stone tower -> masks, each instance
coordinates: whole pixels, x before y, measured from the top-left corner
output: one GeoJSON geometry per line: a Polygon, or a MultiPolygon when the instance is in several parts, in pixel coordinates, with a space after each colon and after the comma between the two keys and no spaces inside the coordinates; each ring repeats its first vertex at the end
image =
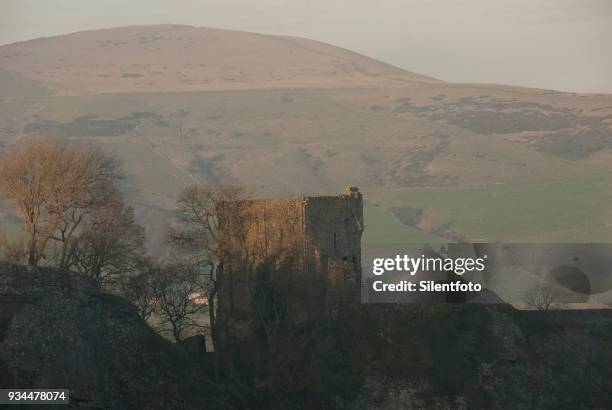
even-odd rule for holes
{"type": "Polygon", "coordinates": [[[291,293],[287,304],[289,320],[296,323],[333,315],[340,304],[358,300],[361,274],[361,238],[363,230],[363,196],[356,187],[348,187],[342,194],[334,196],[307,196],[277,199],[246,200],[238,204],[244,216],[238,228],[229,223],[220,226],[219,235],[225,238],[223,242],[229,244],[222,261],[223,271],[218,294],[217,325],[217,335],[222,344],[234,340],[249,338],[254,332],[253,326],[256,312],[256,286],[261,270],[266,269],[272,281],[282,281],[285,286],[295,290],[299,297],[291,293]]]}

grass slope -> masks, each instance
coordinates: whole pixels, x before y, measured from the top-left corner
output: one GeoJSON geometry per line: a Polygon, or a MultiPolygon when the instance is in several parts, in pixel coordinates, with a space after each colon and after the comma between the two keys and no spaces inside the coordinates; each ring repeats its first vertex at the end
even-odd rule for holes
{"type": "MultiPolygon", "coordinates": [[[[612,238],[612,216],[609,211],[609,204],[612,199],[612,173],[581,174],[571,178],[551,180],[536,180],[523,184],[496,185],[485,188],[434,188],[412,189],[382,194],[380,200],[387,207],[407,205],[424,209],[427,216],[435,226],[445,226],[454,231],[463,234],[472,240],[546,242],[609,242],[612,238]]],[[[380,219],[377,213],[370,213],[375,220],[380,219]]],[[[386,228],[390,232],[395,232],[398,228],[386,228]]],[[[376,240],[376,232],[373,236],[376,240]]]]}

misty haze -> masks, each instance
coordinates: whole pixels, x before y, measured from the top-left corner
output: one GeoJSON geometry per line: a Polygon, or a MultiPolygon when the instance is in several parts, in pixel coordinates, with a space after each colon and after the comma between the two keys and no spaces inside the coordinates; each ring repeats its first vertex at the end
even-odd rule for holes
{"type": "Polygon", "coordinates": [[[377,6],[370,2],[249,2],[106,2],[103,6],[68,0],[55,3],[11,0],[0,5],[0,240],[0,388],[70,388],[71,405],[98,408],[314,408],[384,409],[405,408],[609,408],[612,402],[612,271],[608,268],[612,230],[612,59],[610,48],[612,9],[607,1],[389,1],[377,6]],[[445,267],[415,275],[432,289],[478,283],[485,290],[385,296],[371,294],[372,280],[407,280],[412,275],[372,275],[373,260],[410,253],[423,260],[477,259],[482,269],[472,274],[445,267]]]}

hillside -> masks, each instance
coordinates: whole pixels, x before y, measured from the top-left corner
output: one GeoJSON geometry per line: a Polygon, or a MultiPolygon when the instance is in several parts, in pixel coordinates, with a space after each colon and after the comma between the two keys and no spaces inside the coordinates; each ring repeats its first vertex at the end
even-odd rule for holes
{"type": "Polygon", "coordinates": [[[233,357],[238,370],[229,378],[215,379],[198,365],[195,357],[155,333],[137,315],[134,307],[122,298],[100,292],[91,280],[77,274],[49,268],[35,268],[0,263],[0,383],[3,387],[36,388],[70,387],[70,408],[162,409],[249,408],[338,408],[361,409],[428,408],[502,408],[510,402],[521,408],[608,408],[611,401],[612,323],[611,311],[562,311],[551,312],[517,311],[506,305],[402,305],[374,304],[356,305],[344,310],[333,320],[317,322],[317,335],[284,372],[289,375],[271,395],[268,385],[253,378],[263,373],[261,362],[242,362],[241,354],[233,357]]]}
{"type": "Polygon", "coordinates": [[[222,402],[212,396],[212,390],[208,377],[187,353],[155,333],[137,314],[135,309],[124,299],[100,292],[92,281],[82,276],[47,268],[35,268],[4,264],[0,264],[0,384],[5,388],[49,388],[70,387],[70,407],[107,408],[208,408],[216,404],[223,408],[222,402]]]}
{"type": "Polygon", "coordinates": [[[234,31],[171,25],[137,26],[81,32],[73,34],[36,40],[0,47],[1,67],[18,72],[26,78],[38,81],[65,95],[118,92],[191,91],[236,89],[263,89],[349,86],[435,80],[408,72],[358,54],[322,43],[300,38],[273,36],[234,31]]]}
{"type": "Polygon", "coordinates": [[[481,240],[556,241],[612,241],[612,213],[605,205],[612,197],[612,95],[580,94],[488,84],[453,84],[429,78],[332,46],[310,40],[186,26],[165,25],[128,27],[83,32],[19,43],[0,47],[0,147],[32,134],[96,142],[119,156],[128,175],[127,191],[155,244],[179,190],[191,182],[241,182],[263,195],[337,192],[347,185],[358,185],[367,198],[365,243],[436,241],[459,237],[481,240]],[[423,215],[418,224],[404,224],[393,210],[411,206],[423,215]]]}

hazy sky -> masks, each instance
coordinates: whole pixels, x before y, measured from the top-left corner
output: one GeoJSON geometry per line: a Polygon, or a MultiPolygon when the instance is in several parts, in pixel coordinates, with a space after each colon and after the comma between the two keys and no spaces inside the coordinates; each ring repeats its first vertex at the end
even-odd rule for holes
{"type": "Polygon", "coordinates": [[[612,0],[163,0],[0,0],[0,44],[88,29],[140,24],[171,23],[244,30],[264,33],[302,36],[338,45],[413,71],[450,81],[503,83],[573,91],[600,92],[612,93],[612,0]]]}

